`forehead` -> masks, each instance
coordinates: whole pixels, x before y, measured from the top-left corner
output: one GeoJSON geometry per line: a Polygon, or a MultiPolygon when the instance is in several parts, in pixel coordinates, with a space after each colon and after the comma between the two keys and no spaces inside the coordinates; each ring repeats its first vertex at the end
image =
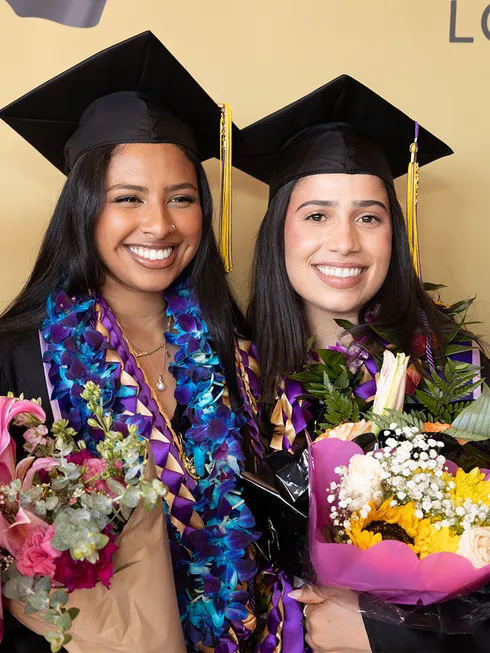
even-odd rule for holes
{"type": "Polygon", "coordinates": [[[182,149],[174,144],[141,143],[136,144],[125,144],[120,146],[114,151],[109,164],[107,175],[108,180],[112,182],[115,178],[124,177],[139,178],[143,177],[153,179],[164,177],[167,181],[196,181],[197,175],[194,165],[182,149]]]}
{"type": "Polygon", "coordinates": [[[373,199],[385,202],[389,199],[384,184],[380,178],[374,175],[356,174],[319,174],[306,177],[299,180],[294,189],[291,198],[292,202],[317,199],[321,200],[332,199],[347,202],[353,200],[373,199]]]}

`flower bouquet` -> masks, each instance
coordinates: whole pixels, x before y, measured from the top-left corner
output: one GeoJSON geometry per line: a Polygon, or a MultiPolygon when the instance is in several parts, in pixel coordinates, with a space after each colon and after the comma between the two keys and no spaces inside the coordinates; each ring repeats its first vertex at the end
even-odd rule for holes
{"type": "MultiPolygon", "coordinates": [[[[482,589],[490,580],[490,471],[490,452],[486,441],[490,439],[490,391],[485,385],[479,398],[461,410],[451,424],[429,423],[420,411],[402,412],[408,358],[386,352],[370,417],[371,425],[350,424],[328,430],[310,446],[310,493],[309,550],[317,581],[323,585],[366,593],[371,600],[367,615],[376,617],[383,612],[382,605],[393,606],[388,620],[403,622],[410,613],[395,605],[431,606],[468,596],[482,589]]],[[[490,615],[490,611],[478,601],[469,598],[461,602],[456,625],[450,623],[442,626],[448,632],[470,632],[490,615]]],[[[440,610],[439,616],[428,621],[441,627],[440,610]]],[[[412,612],[411,625],[419,625],[412,612]]],[[[467,387],[471,382],[471,376],[465,376],[467,387]]]]}
{"type": "Polygon", "coordinates": [[[111,416],[103,411],[99,387],[88,381],[82,395],[92,415],[91,426],[101,436],[91,451],[64,419],[55,422],[49,435],[44,412],[37,402],[0,396],[0,539],[2,570],[2,590],[4,606],[22,623],[50,641],[53,653],[64,647],[71,653],[131,653],[136,650],[146,653],[159,653],[163,650],[185,651],[178,612],[162,500],[168,490],[156,477],[151,449],[139,433],[137,422],[121,425],[121,430],[116,430],[111,416]],[[24,447],[30,455],[15,466],[16,445],[8,430],[10,422],[25,428],[24,447]]]}

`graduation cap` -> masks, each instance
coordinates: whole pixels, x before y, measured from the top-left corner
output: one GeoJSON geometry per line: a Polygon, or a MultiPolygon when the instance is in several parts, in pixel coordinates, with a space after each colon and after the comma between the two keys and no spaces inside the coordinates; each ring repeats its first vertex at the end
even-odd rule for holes
{"type": "Polygon", "coordinates": [[[232,123],[227,105],[218,105],[178,61],[149,30],[106,49],[53,78],[1,110],[0,117],[32,145],[62,172],[69,172],[79,157],[98,146],[134,143],[169,143],[187,147],[195,153],[201,161],[216,156],[222,160],[221,211],[222,253],[225,259],[230,255],[230,205],[231,143],[232,123]]]}
{"type": "Polygon", "coordinates": [[[453,153],[448,146],[390,103],[361,83],[348,75],[341,75],[308,95],[243,129],[240,151],[235,152],[234,165],[270,186],[270,199],[288,182],[307,176],[326,173],[369,174],[377,176],[393,186],[393,180],[409,171],[409,185],[407,218],[414,264],[419,273],[416,214],[418,167],[453,153]]]}

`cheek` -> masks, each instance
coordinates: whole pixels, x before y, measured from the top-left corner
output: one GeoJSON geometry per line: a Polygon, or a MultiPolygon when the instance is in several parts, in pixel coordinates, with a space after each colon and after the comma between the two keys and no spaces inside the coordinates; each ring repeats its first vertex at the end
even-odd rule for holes
{"type": "Polygon", "coordinates": [[[104,209],[97,222],[95,229],[95,238],[97,247],[101,253],[103,252],[107,253],[111,249],[115,249],[134,229],[133,220],[127,215],[128,211],[125,211],[123,215],[121,211],[111,207],[104,209]]]}
{"type": "Polygon", "coordinates": [[[285,257],[286,267],[289,273],[300,267],[304,269],[305,265],[309,265],[310,259],[319,247],[320,243],[319,234],[312,233],[312,229],[302,221],[286,223],[284,235],[285,257]]]}
{"type": "Polygon", "coordinates": [[[202,213],[200,208],[192,212],[193,213],[185,216],[181,216],[174,220],[174,223],[181,236],[186,239],[187,242],[192,245],[199,244],[202,234],[202,213]]]}
{"type": "Polygon", "coordinates": [[[391,259],[392,247],[392,238],[391,227],[383,232],[378,234],[370,240],[367,246],[370,252],[371,259],[375,264],[376,272],[385,274],[389,267],[391,259]]]}

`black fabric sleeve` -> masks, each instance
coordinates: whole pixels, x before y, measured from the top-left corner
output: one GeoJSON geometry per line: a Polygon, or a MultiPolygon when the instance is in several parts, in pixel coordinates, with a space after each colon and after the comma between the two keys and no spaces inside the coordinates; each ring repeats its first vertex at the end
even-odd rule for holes
{"type": "MultiPolygon", "coordinates": [[[[15,343],[7,339],[0,343],[0,395],[5,396],[9,391],[18,397],[22,392],[27,399],[41,397],[43,407],[47,415],[47,422],[51,424],[53,420],[45,380],[38,335],[37,333],[19,342],[15,343]]],[[[4,609],[4,636],[0,646],[0,653],[50,653],[50,645],[44,638],[32,632],[15,619],[8,611],[4,609]]],[[[14,427],[9,429],[17,444],[17,457],[21,458],[23,454],[23,443],[22,430],[14,427]]]]}
{"type": "Polygon", "coordinates": [[[364,617],[364,623],[369,640],[372,653],[490,653],[490,625],[487,621],[472,635],[453,634],[449,635],[444,633],[411,628],[391,624],[364,617]]]}

